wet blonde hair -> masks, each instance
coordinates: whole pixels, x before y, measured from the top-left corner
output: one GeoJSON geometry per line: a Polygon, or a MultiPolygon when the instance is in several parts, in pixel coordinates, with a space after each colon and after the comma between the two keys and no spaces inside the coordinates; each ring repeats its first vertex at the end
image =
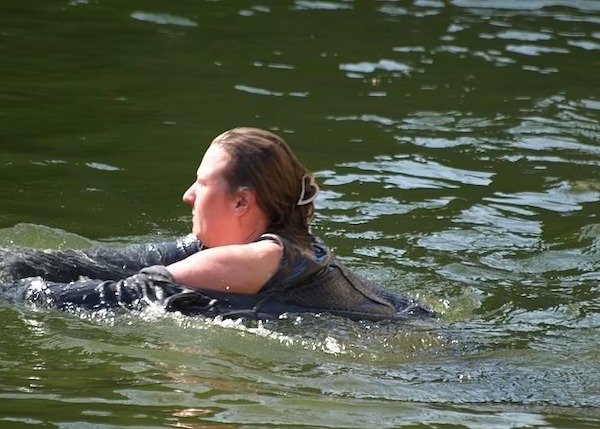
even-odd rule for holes
{"type": "Polygon", "coordinates": [[[268,231],[281,234],[294,241],[306,241],[309,237],[310,223],[314,216],[315,209],[313,201],[319,189],[314,180],[313,174],[303,166],[284,140],[272,132],[256,128],[241,127],[229,130],[216,137],[211,144],[217,145],[230,155],[231,161],[224,174],[232,192],[243,187],[249,188],[255,192],[258,204],[270,221],[268,231]]]}

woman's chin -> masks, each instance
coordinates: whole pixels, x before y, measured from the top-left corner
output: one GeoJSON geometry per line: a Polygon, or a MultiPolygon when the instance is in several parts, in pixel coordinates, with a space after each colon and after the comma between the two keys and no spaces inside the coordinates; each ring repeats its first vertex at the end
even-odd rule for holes
{"type": "Polygon", "coordinates": [[[201,233],[198,227],[193,226],[191,231],[194,236],[200,241],[202,241],[201,238],[201,233]]]}

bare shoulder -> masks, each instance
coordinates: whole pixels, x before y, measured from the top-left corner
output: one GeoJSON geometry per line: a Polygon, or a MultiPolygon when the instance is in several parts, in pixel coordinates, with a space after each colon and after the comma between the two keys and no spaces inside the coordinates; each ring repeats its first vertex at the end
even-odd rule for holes
{"type": "Polygon", "coordinates": [[[234,248],[239,247],[239,249],[242,253],[247,252],[251,254],[255,254],[259,255],[266,254],[264,255],[273,254],[280,258],[283,252],[283,248],[280,243],[270,239],[266,239],[259,241],[253,242],[246,244],[228,246],[224,246],[221,248],[225,249],[230,247],[234,251],[238,251],[234,248]]]}
{"type": "Polygon", "coordinates": [[[258,293],[263,286],[276,272],[283,254],[283,249],[281,245],[271,240],[263,240],[246,244],[222,246],[204,250],[167,267],[177,283],[194,288],[232,293],[251,294],[258,293]]]}

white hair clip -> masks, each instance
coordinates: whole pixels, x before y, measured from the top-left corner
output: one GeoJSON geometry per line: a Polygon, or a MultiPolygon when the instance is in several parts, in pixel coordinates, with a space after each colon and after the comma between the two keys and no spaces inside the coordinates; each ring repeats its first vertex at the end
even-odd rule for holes
{"type": "Polygon", "coordinates": [[[302,187],[300,197],[298,201],[297,200],[297,205],[300,206],[312,203],[317,197],[319,193],[319,188],[315,181],[314,176],[308,174],[304,174],[301,181],[302,187]],[[306,178],[310,179],[309,184],[309,188],[314,188],[314,192],[312,196],[305,198],[306,190],[306,178]]]}

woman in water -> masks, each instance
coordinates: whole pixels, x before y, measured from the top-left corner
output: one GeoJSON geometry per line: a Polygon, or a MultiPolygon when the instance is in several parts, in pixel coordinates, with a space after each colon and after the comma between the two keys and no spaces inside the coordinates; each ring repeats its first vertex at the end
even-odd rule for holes
{"type": "Polygon", "coordinates": [[[174,242],[131,246],[119,250],[103,247],[79,251],[4,250],[0,255],[0,271],[17,281],[16,287],[30,300],[46,306],[68,309],[92,309],[122,307],[137,309],[156,303],[169,311],[179,311],[185,314],[262,319],[277,317],[285,313],[310,312],[326,312],[355,319],[381,320],[434,315],[429,309],[403,296],[377,286],[359,277],[344,267],[324,244],[310,232],[310,223],[314,215],[314,202],[319,190],[312,174],[298,160],[284,140],[269,131],[253,128],[237,128],[225,132],[214,139],[205,153],[197,172],[196,180],[183,195],[184,202],[192,206],[192,234],[174,242]]]}

